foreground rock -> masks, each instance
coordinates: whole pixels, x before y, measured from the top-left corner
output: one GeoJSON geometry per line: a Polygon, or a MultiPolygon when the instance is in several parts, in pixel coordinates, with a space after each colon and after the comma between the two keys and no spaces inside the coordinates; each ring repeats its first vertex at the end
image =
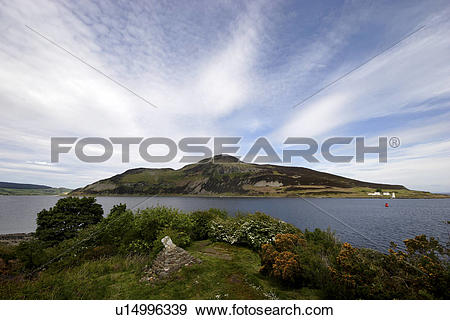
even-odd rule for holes
{"type": "Polygon", "coordinates": [[[176,246],[172,241],[170,237],[166,236],[161,241],[164,245],[164,249],[157,255],[150,269],[146,273],[146,274],[142,280],[145,281],[155,282],[159,280],[162,280],[183,267],[195,264],[201,263],[201,260],[194,257],[189,253],[185,250],[181,248],[176,246]]]}

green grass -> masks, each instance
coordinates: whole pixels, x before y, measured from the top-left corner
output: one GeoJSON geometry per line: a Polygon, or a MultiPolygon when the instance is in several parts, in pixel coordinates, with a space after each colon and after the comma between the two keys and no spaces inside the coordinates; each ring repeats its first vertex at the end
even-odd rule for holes
{"type": "Polygon", "coordinates": [[[286,287],[273,280],[263,276],[259,273],[260,261],[258,254],[246,248],[220,243],[212,243],[208,240],[195,242],[187,249],[191,254],[201,259],[203,263],[184,268],[170,276],[167,280],[156,283],[142,282],[143,272],[151,262],[149,257],[137,256],[116,256],[85,262],[80,265],[64,269],[60,271],[48,270],[43,272],[36,278],[32,280],[17,279],[3,281],[0,286],[0,299],[7,299],[267,299],[271,298],[288,299],[319,299],[323,297],[320,291],[306,288],[296,289],[286,287]]]}
{"type": "Polygon", "coordinates": [[[0,188],[0,195],[63,195],[71,191],[71,189],[64,188],[60,188],[38,189],[16,189],[4,188],[0,188]]]}
{"type": "Polygon", "coordinates": [[[164,182],[175,182],[183,177],[182,173],[175,171],[171,171],[159,170],[157,171],[145,171],[137,173],[125,175],[125,176],[121,178],[121,183],[136,183],[143,182],[149,184],[159,183],[164,182]]]}

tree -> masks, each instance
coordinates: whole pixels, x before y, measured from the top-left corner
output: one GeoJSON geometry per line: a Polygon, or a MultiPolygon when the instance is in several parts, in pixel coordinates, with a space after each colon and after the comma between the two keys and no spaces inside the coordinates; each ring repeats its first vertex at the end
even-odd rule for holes
{"type": "Polygon", "coordinates": [[[85,197],[81,198],[73,197],[68,197],[58,200],[55,206],[48,210],[44,209],[37,214],[37,225],[36,234],[37,238],[49,245],[54,245],[61,241],[74,237],[78,231],[101,221],[103,217],[103,210],[100,204],[96,204],[96,199],[92,197],[85,197]]]}

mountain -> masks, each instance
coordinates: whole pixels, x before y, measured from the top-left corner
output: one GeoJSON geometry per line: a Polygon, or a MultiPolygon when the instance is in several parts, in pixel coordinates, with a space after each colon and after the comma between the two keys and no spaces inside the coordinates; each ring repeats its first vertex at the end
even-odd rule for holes
{"type": "Polygon", "coordinates": [[[44,185],[26,184],[17,183],[7,182],[0,182],[0,188],[17,189],[51,189],[52,187],[44,185]]]}
{"type": "Polygon", "coordinates": [[[73,191],[71,195],[191,195],[214,196],[273,196],[284,197],[293,196],[342,197],[368,197],[367,193],[380,189],[386,192],[395,192],[398,197],[427,197],[430,193],[409,190],[403,186],[368,182],[351,179],[302,167],[294,167],[263,164],[264,165],[245,163],[232,156],[219,155],[212,158],[208,158],[194,164],[190,164],[178,170],[168,168],[162,169],[136,168],[73,191]]]}
{"type": "Polygon", "coordinates": [[[0,195],[62,195],[66,194],[71,191],[71,189],[63,188],[54,188],[49,186],[43,185],[30,184],[26,184],[7,182],[0,182],[0,195]]]}

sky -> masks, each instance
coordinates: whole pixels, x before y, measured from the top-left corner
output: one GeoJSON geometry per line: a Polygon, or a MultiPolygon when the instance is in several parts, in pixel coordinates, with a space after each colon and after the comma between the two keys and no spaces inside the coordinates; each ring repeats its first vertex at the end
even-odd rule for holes
{"type": "MultiPolygon", "coordinates": [[[[371,182],[402,184],[411,189],[450,193],[450,3],[446,1],[118,1],[0,1],[0,181],[41,184],[77,188],[136,167],[165,167],[180,168],[180,151],[171,163],[149,163],[140,158],[136,148],[131,147],[131,163],[121,163],[121,148],[115,148],[112,159],[101,164],[80,162],[72,150],[56,163],[50,161],[50,137],[166,137],[179,141],[182,137],[220,136],[242,136],[240,155],[244,155],[257,137],[267,137],[280,154],[286,137],[312,137],[320,143],[333,136],[365,137],[367,145],[376,145],[379,136],[400,137],[401,147],[388,149],[388,163],[380,163],[371,155],[363,163],[332,164],[319,156],[319,163],[310,163],[298,158],[288,165],[301,166],[371,182]],[[27,25],[156,106],[152,106],[30,30],[27,25]],[[374,56],[371,61],[297,107],[293,106],[374,56]],[[384,53],[377,55],[423,25],[421,30],[384,53]]],[[[354,154],[354,145],[333,148],[336,154],[354,154]]],[[[85,150],[91,154],[101,153],[100,147],[92,146],[85,150]]],[[[151,152],[164,154],[164,148],[154,147],[151,152]]]]}

